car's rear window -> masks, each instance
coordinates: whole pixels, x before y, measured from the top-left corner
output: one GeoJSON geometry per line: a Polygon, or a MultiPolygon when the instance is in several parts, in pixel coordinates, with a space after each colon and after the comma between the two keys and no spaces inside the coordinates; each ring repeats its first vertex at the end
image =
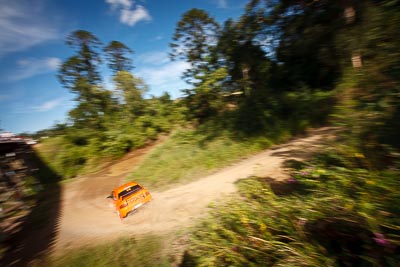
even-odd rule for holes
{"type": "Polygon", "coordinates": [[[137,192],[143,188],[139,185],[134,185],[136,186],[132,186],[128,188],[127,188],[119,193],[118,196],[118,198],[122,198],[123,199],[137,192]]]}

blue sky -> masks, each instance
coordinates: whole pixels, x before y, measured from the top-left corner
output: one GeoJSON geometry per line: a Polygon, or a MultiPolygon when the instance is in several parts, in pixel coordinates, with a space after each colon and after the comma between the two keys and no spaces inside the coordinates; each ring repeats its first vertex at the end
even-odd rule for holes
{"type": "MultiPolygon", "coordinates": [[[[50,127],[57,122],[64,122],[70,109],[74,108],[73,95],[59,83],[56,77],[58,67],[64,60],[72,55],[73,51],[64,44],[65,37],[74,30],[80,29],[90,31],[105,44],[113,40],[118,40],[134,50],[132,57],[135,68],[132,72],[143,79],[150,87],[149,95],[160,96],[165,90],[175,98],[181,95],[180,90],[188,87],[180,78],[182,72],[188,67],[184,61],[171,62],[168,57],[169,46],[176,24],[183,13],[191,8],[200,8],[205,10],[218,21],[222,23],[228,18],[238,18],[243,12],[247,0],[50,0],[0,0],[0,129],[16,133],[31,132],[50,127]]],[[[103,81],[105,88],[112,89],[112,83],[105,66],[102,66],[103,81]]]]}

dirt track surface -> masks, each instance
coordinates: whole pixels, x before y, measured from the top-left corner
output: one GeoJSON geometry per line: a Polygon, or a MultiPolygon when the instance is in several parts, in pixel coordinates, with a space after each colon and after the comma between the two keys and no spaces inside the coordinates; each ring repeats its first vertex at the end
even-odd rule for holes
{"type": "Polygon", "coordinates": [[[218,171],[208,176],[187,184],[177,186],[171,189],[160,192],[154,192],[149,188],[153,196],[153,201],[139,209],[136,213],[121,221],[114,210],[105,198],[113,188],[123,183],[123,179],[137,166],[144,154],[148,152],[151,148],[140,150],[128,155],[117,163],[112,165],[97,173],[83,177],[72,183],[64,184],[62,190],[61,217],[59,225],[59,231],[54,253],[58,255],[69,249],[102,241],[114,239],[121,235],[140,235],[148,233],[161,234],[184,228],[191,225],[200,217],[205,215],[209,204],[228,194],[234,193],[236,189],[234,184],[237,180],[251,176],[269,177],[278,180],[282,180],[287,178],[286,172],[281,165],[287,159],[304,159],[323,145],[327,139],[332,139],[334,128],[321,128],[310,132],[308,136],[292,140],[285,144],[265,151],[250,157],[218,171]]]}

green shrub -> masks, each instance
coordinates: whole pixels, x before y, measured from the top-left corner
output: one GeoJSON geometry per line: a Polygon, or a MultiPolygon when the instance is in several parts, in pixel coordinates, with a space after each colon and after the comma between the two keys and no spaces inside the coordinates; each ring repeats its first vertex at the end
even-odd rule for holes
{"type": "Polygon", "coordinates": [[[70,251],[63,256],[56,258],[50,259],[47,265],[56,267],[57,266],[75,266],[79,267],[106,266],[170,266],[167,257],[161,252],[163,247],[162,241],[159,237],[147,236],[137,240],[133,238],[123,237],[116,241],[93,247],[89,247],[82,249],[70,251]]]}
{"type": "Polygon", "coordinates": [[[205,220],[193,230],[191,245],[184,260],[194,266],[396,266],[400,259],[398,252],[400,248],[400,198],[398,194],[400,187],[398,180],[400,172],[395,168],[381,172],[374,172],[359,168],[352,168],[353,158],[347,158],[342,154],[328,151],[303,164],[294,164],[297,168],[292,171],[292,177],[284,182],[276,182],[266,179],[254,178],[242,180],[238,183],[239,195],[227,203],[214,207],[209,218],[205,220]]]}
{"type": "Polygon", "coordinates": [[[186,182],[210,173],[215,170],[218,169],[272,145],[272,141],[266,137],[262,136],[250,138],[245,140],[239,139],[232,139],[229,134],[222,132],[217,135],[210,136],[206,131],[201,131],[190,129],[181,129],[176,132],[164,143],[155,148],[142,162],[138,168],[131,175],[128,179],[133,179],[151,188],[165,188],[170,186],[175,183],[186,182]]]}

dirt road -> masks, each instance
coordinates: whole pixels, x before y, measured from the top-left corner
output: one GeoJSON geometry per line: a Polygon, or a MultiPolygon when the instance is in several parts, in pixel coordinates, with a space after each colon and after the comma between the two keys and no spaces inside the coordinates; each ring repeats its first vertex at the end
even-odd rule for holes
{"type": "Polygon", "coordinates": [[[304,159],[323,144],[328,139],[332,137],[333,128],[322,128],[310,132],[308,136],[293,140],[283,145],[264,151],[218,171],[213,174],[184,185],[179,185],[174,188],[161,192],[153,192],[150,187],[154,200],[142,208],[136,213],[122,221],[118,217],[105,198],[113,188],[123,183],[123,179],[138,165],[143,154],[147,153],[150,148],[140,150],[128,155],[117,163],[95,174],[80,178],[72,183],[65,184],[62,189],[62,204],[61,217],[59,225],[59,232],[54,251],[55,255],[62,254],[67,249],[74,248],[84,245],[115,238],[120,235],[127,234],[165,233],[192,225],[198,218],[206,214],[208,205],[225,195],[234,193],[236,189],[233,182],[253,175],[281,180],[286,178],[285,170],[281,166],[283,161],[290,159],[304,159]]]}

